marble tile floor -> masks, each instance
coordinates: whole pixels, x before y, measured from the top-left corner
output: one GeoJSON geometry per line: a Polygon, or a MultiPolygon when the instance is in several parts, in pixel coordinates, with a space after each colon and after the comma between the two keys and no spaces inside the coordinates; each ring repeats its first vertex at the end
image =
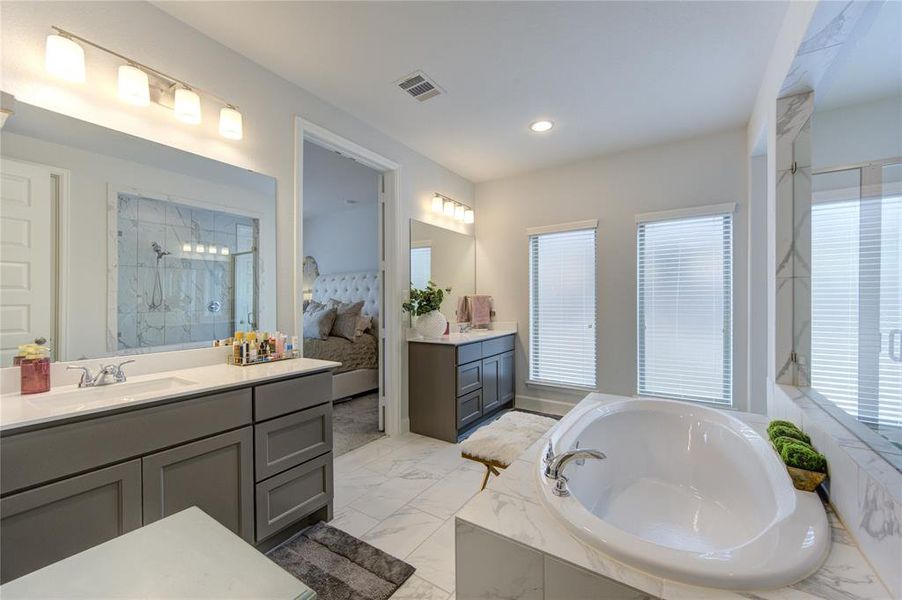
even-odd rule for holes
{"type": "Polygon", "coordinates": [[[462,458],[457,445],[414,434],[404,435],[381,438],[336,458],[334,474],[335,487],[334,510],[335,517],[331,524],[413,565],[417,572],[391,597],[396,600],[454,600],[454,514],[479,491],[484,471],[482,466],[462,458]]]}

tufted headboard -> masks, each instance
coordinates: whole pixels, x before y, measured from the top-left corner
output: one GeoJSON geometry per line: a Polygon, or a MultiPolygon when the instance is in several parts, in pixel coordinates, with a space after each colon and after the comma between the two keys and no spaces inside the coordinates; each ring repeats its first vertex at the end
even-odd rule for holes
{"type": "Polygon", "coordinates": [[[321,302],[325,302],[332,298],[348,303],[364,301],[362,313],[369,316],[378,317],[380,296],[378,272],[372,271],[365,271],[319,275],[314,282],[312,292],[312,299],[321,302]]]}

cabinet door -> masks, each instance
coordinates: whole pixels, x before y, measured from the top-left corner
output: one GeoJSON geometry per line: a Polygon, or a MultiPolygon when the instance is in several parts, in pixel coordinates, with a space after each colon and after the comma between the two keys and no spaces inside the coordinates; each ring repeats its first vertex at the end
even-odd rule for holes
{"type": "Polygon", "coordinates": [[[457,398],[457,426],[459,430],[479,419],[483,414],[482,390],[478,390],[469,394],[457,398]]]}
{"type": "Polygon", "coordinates": [[[310,409],[298,412],[255,425],[255,470],[256,480],[260,481],[332,450],[332,404],[328,403],[310,409]]]}
{"type": "Polygon", "coordinates": [[[457,396],[462,396],[478,390],[482,387],[482,361],[475,362],[463,365],[457,367],[457,383],[456,392],[457,396]]]}
{"type": "Polygon", "coordinates": [[[499,404],[504,405],[515,398],[514,356],[514,352],[510,351],[499,356],[498,381],[498,388],[499,404]]]}
{"type": "Polygon", "coordinates": [[[195,505],[247,541],[253,542],[253,427],[244,428],[166,450],[143,458],[143,512],[145,525],[195,505]]]}
{"type": "Polygon", "coordinates": [[[482,360],[483,382],[482,397],[483,405],[482,410],[483,414],[487,414],[501,405],[498,386],[499,378],[500,356],[494,356],[482,360]]]}
{"type": "Polygon", "coordinates": [[[87,473],[6,497],[0,500],[0,552],[3,558],[0,562],[0,583],[11,580],[102,543],[141,526],[142,522],[141,489],[141,468],[140,459],[87,473]]]}

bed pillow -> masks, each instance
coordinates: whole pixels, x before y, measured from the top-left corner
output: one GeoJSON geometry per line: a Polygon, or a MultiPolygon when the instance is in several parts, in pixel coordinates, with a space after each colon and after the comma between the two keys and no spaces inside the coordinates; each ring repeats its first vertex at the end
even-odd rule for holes
{"type": "Polygon", "coordinates": [[[344,303],[335,299],[331,299],[327,305],[331,308],[335,308],[337,312],[332,328],[331,335],[344,338],[354,342],[357,338],[357,320],[361,313],[365,301],[350,303],[344,303]]]}
{"type": "Polygon", "coordinates": [[[364,334],[371,327],[372,323],[372,319],[370,316],[360,315],[357,320],[356,335],[358,337],[364,334]]]}
{"type": "Polygon", "coordinates": [[[303,322],[303,334],[305,339],[318,339],[323,340],[328,337],[336,319],[337,309],[330,307],[323,307],[318,310],[305,312],[303,322]]]}

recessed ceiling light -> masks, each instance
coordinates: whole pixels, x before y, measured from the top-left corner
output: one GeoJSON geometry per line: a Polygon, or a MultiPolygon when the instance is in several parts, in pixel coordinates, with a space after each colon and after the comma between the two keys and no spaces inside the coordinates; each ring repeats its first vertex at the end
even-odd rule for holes
{"type": "Polygon", "coordinates": [[[530,128],[533,132],[540,133],[546,132],[552,129],[554,125],[553,121],[547,120],[539,120],[530,124],[530,128]]]}

